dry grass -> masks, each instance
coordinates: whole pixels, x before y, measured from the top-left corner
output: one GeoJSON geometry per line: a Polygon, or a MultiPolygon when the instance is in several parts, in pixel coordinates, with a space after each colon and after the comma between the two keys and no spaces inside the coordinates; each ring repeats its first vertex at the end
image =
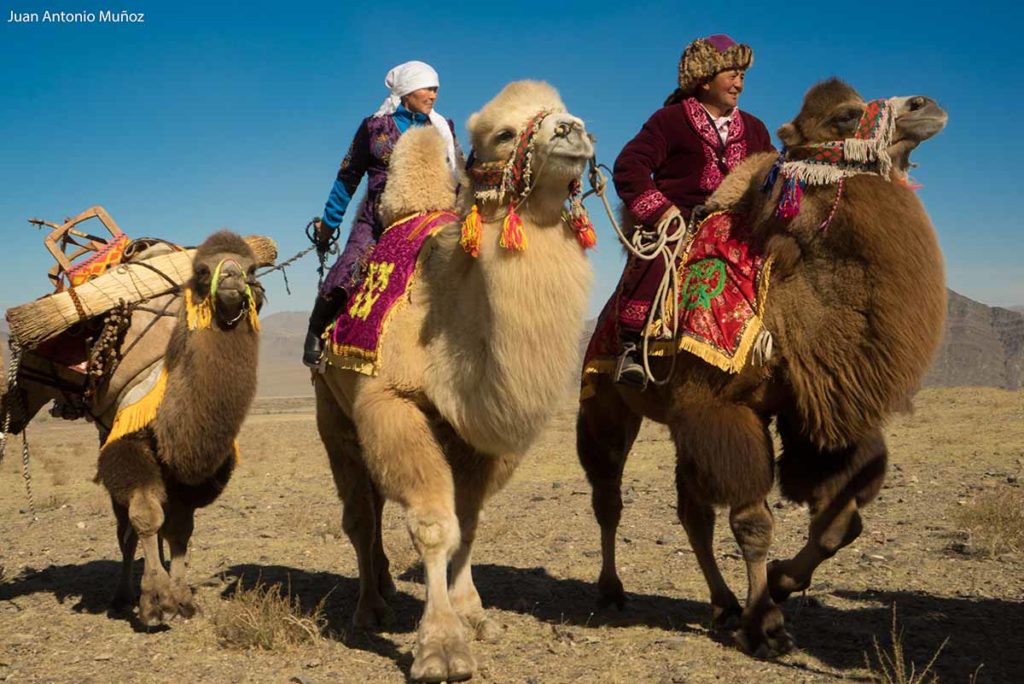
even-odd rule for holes
{"type": "Polygon", "coordinates": [[[898,627],[895,604],[892,611],[892,622],[890,632],[891,646],[884,650],[877,638],[873,636],[874,653],[872,658],[865,652],[864,657],[866,666],[870,671],[872,679],[883,684],[938,684],[939,678],[931,669],[948,641],[948,636],[932,656],[921,672],[917,672],[915,663],[908,661],[904,651],[903,630],[898,627]]]}
{"type": "Polygon", "coordinates": [[[956,510],[955,515],[958,523],[968,532],[972,546],[993,556],[1008,552],[1018,552],[1024,549],[1024,490],[1018,489],[1001,488],[981,495],[956,510]]]}
{"type": "Polygon", "coordinates": [[[215,632],[222,646],[235,649],[286,650],[302,645],[316,645],[320,643],[327,621],[323,611],[324,604],[329,594],[322,599],[311,612],[305,613],[297,597],[292,596],[290,589],[284,595],[280,586],[263,584],[259,579],[252,588],[246,588],[240,579],[233,594],[216,612],[213,617],[215,632]]]}

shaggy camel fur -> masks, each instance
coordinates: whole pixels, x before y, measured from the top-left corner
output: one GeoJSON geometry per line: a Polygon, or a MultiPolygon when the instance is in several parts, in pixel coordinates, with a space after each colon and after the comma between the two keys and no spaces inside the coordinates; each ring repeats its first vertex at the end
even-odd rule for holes
{"type": "MultiPolygon", "coordinates": [[[[800,213],[789,222],[775,217],[781,182],[767,195],[761,189],[776,156],[755,155],[729,175],[707,206],[745,212],[774,262],[764,321],[774,340],[774,354],[764,367],[751,364],[732,376],[688,354],[680,355],[670,384],[640,392],[599,376],[595,396],[581,402],[577,430],[578,453],[593,489],[592,505],[601,529],[603,563],[598,583],[600,602],[622,605],[626,597],[615,567],[615,534],[622,508],[620,491],[624,464],[644,417],[667,424],[677,448],[678,513],[710,589],[715,627],[741,622],[736,639],[748,652],[772,656],[793,647],[776,602],[807,586],[817,565],[856,538],[862,527],[857,509],[873,499],[883,481],[887,454],[881,431],[885,417],[907,404],[929,364],[940,337],[946,307],[942,262],[933,228],[915,193],[900,182],[913,148],[945,126],[946,115],[932,100],[918,97],[899,99],[897,127],[889,150],[894,162],[893,178],[861,174],[847,179],[838,209],[826,231],[820,227],[832,208],[837,186],[808,186],[800,213]],[[766,566],[774,521],[765,500],[774,480],[772,445],[767,424],[775,416],[784,447],[779,467],[783,495],[810,505],[811,520],[808,544],[794,559],[766,566]],[[731,527],[747,565],[748,591],[744,610],[720,574],[713,552],[714,505],[729,506],[731,527]]],[[[787,148],[851,137],[866,103],[848,86],[833,79],[810,89],[799,116],[778,131],[787,148]]]]}
{"type": "MultiPolygon", "coordinates": [[[[399,502],[406,511],[409,532],[426,570],[426,602],[410,676],[422,682],[469,679],[476,667],[467,639],[467,625],[479,638],[495,638],[498,626],[487,619],[471,575],[471,549],[482,503],[505,483],[550,416],[577,358],[591,276],[589,261],[561,217],[571,181],[579,178],[594,150],[581,121],[567,113],[556,91],[544,82],[511,83],[467,123],[478,162],[503,161],[512,156],[514,137],[540,110],[550,110],[534,140],[534,190],[518,209],[529,244],[523,253],[498,246],[504,209],[489,201],[479,205],[484,222],[479,256],[472,257],[459,245],[460,224],[448,225],[422,250],[409,302],[394,314],[381,342],[382,368],[375,378],[330,367],[315,379],[319,430],[328,452],[343,511],[343,526],[357,551],[361,592],[353,621],[359,626],[373,626],[389,614],[383,598],[393,587],[381,542],[381,512],[385,498],[399,502]],[[451,560],[451,583],[445,577],[451,560]]],[[[454,206],[454,183],[445,167],[443,144],[435,132],[428,129],[407,132],[395,147],[381,209],[384,223],[420,210],[454,206]]]]}
{"type": "Polygon", "coordinates": [[[100,451],[97,478],[109,491],[117,521],[118,539],[123,556],[122,573],[113,602],[116,609],[133,605],[132,563],[137,544],[141,541],[145,565],[139,601],[140,620],[153,626],[176,614],[187,618],[195,614],[191,590],[185,581],[185,557],[193,526],[194,510],[214,501],[227,484],[235,464],[234,442],[255,393],[259,327],[250,308],[262,305],[262,291],[255,279],[255,259],[249,246],[236,234],[222,231],[209,237],[198,249],[193,262],[194,277],[185,285],[186,302],[190,297],[197,307],[179,316],[165,355],[166,388],[153,420],[145,427],[109,441],[100,451]],[[168,541],[171,554],[170,575],[160,561],[158,534],[168,541]]]}

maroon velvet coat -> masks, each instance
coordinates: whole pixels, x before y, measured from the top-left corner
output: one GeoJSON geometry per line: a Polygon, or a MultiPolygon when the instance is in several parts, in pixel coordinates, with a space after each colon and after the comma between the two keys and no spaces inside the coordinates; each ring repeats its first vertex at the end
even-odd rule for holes
{"type": "Polygon", "coordinates": [[[623,149],[615,162],[613,178],[618,195],[638,220],[651,227],[671,204],[676,205],[687,219],[693,207],[703,203],[718,186],[726,174],[749,155],[774,149],[766,126],[759,119],[741,110],[733,119],[724,146],[711,118],[697,100],[691,97],[679,103],[664,107],[653,114],[640,131],[623,149]]]}

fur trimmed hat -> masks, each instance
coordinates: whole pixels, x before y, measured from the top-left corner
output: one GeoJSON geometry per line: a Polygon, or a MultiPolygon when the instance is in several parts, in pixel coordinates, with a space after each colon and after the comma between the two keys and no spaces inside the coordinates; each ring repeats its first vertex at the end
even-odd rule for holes
{"type": "Polygon", "coordinates": [[[747,70],[753,63],[753,51],[748,45],[736,43],[732,38],[724,34],[718,34],[694,40],[686,47],[680,60],[678,70],[679,89],[689,95],[701,84],[721,72],[731,69],[747,70]]]}

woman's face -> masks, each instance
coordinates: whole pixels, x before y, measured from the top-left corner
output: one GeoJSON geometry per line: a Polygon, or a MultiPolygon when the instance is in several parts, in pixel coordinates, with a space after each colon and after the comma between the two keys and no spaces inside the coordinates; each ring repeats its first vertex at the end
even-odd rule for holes
{"type": "Polygon", "coordinates": [[[431,113],[437,97],[438,87],[432,87],[428,88],[422,88],[407,94],[401,98],[402,103],[409,111],[426,115],[431,113]]]}
{"type": "Polygon", "coordinates": [[[739,96],[744,88],[744,81],[745,71],[737,69],[731,69],[719,73],[710,81],[702,86],[704,91],[702,100],[728,111],[737,106],[739,96]]]}

